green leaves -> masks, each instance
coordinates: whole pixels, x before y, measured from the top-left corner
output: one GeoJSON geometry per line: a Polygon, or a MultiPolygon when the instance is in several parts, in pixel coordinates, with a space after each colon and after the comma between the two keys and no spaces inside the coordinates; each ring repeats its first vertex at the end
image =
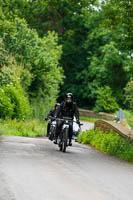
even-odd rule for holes
{"type": "Polygon", "coordinates": [[[16,118],[21,120],[27,118],[29,118],[31,116],[31,112],[28,100],[23,91],[23,90],[19,84],[15,85],[17,86],[9,85],[1,87],[0,92],[0,117],[6,119],[4,118],[9,118],[13,119],[16,118]]]}
{"type": "Polygon", "coordinates": [[[37,33],[35,30],[29,29],[25,21],[17,18],[12,22],[8,22],[9,26],[5,26],[8,24],[3,23],[1,27],[3,40],[6,48],[11,54],[13,54],[16,60],[18,66],[20,69],[22,68],[20,76],[22,85],[26,92],[27,91],[30,98],[37,98],[40,102],[43,98],[44,103],[46,100],[49,105],[54,103],[56,99],[58,92],[59,84],[63,83],[62,82],[63,76],[63,70],[59,65],[59,61],[61,57],[62,50],[61,46],[57,44],[58,40],[57,34],[54,32],[48,32],[48,34],[42,38],[39,38],[37,33]],[[47,99],[49,98],[49,104],[47,99]]]}
{"type": "Polygon", "coordinates": [[[16,105],[12,104],[12,103],[10,99],[5,93],[4,89],[2,87],[0,90],[0,117],[5,119],[6,118],[11,118],[13,116],[14,112],[14,106],[16,105]]]}
{"type": "Polygon", "coordinates": [[[3,65],[7,65],[8,63],[8,53],[5,49],[4,44],[2,39],[0,37],[0,69],[3,65]]]}
{"type": "Polygon", "coordinates": [[[65,93],[69,91],[73,92],[75,99],[80,107],[89,108],[93,108],[95,104],[96,98],[97,88],[102,86],[107,85],[112,89],[114,95],[117,99],[118,103],[122,106],[124,101],[123,89],[128,81],[133,75],[133,60],[132,56],[133,36],[133,16],[132,11],[133,5],[132,1],[114,0],[99,1],[91,0],[63,0],[59,1],[45,0],[32,1],[21,0],[3,1],[1,0],[1,6],[0,15],[2,20],[0,22],[0,34],[3,39],[4,43],[0,45],[0,66],[8,65],[8,51],[14,56],[18,64],[24,66],[21,75],[21,82],[25,90],[28,92],[30,99],[35,98],[39,98],[45,102],[50,99],[49,105],[53,105],[59,92],[59,86],[61,86],[60,100],[63,100],[65,93]],[[65,75],[64,85],[62,86],[64,76],[63,71],[65,75]]]}
{"type": "Polygon", "coordinates": [[[97,147],[95,148],[103,152],[107,152],[109,154],[118,156],[121,158],[130,162],[133,162],[133,146],[129,139],[122,138],[116,133],[111,132],[107,133],[105,133],[102,131],[98,129],[94,130],[95,129],[90,129],[92,130],[86,131],[84,132],[79,135],[78,140],[79,143],[90,144],[93,146],[97,147]]]}
{"type": "Polygon", "coordinates": [[[113,113],[117,111],[119,108],[118,104],[117,103],[115,98],[113,97],[112,96],[112,92],[110,87],[108,86],[104,86],[106,87],[102,87],[98,88],[97,95],[96,103],[95,108],[96,111],[101,112],[113,113]]]}
{"type": "Polygon", "coordinates": [[[133,110],[133,80],[131,77],[130,81],[129,81],[124,89],[125,91],[125,102],[127,106],[127,108],[129,108],[132,112],[133,110]]]}

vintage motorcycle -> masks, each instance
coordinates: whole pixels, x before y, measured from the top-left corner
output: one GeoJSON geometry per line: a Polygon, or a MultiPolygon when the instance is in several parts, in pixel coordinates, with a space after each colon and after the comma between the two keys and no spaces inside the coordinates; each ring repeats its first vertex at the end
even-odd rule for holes
{"type": "Polygon", "coordinates": [[[49,137],[48,135],[49,140],[53,141],[55,137],[56,130],[56,126],[57,122],[54,117],[54,120],[53,117],[49,117],[49,119],[53,119],[53,121],[52,121],[50,126],[49,137]]]}
{"type": "MultiPolygon", "coordinates": [[[[57,118],[51,117],[52,121],[53,119],[50,130],[49,139],[53,140],[55,136],[56,126],[57,121],[63,121],[63,124],[58,138],[58,142],[59,150],[63,152],[65,152],[67,147],[69,143],[69,129],[70,123],[75,123],[77,122],[71,119],[72,118],[65,117],[61,118],[57,118]]],[[[80,127],[83,124],[78,124],[79,128],[79,129],[77,129],[75,130],[79,132],[80,131],[80,127]]],[[[77,137],[78,134],[79,133],[74,132],[76,135],[77,137]]]]}

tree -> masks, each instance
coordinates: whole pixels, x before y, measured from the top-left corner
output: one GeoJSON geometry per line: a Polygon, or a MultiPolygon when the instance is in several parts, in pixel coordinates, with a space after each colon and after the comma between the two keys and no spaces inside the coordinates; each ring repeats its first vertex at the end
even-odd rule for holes
{"type": "MultiPolygon", "coordinates": [[[[17,18],[14,22],[4,21],[1,26],[1,36],[3,39],[6,51],[7,51],[11,54],[13,54],[15,58],[17,63],[23,66],[23,71],[21,74],[21,81],[30,98],[30,100],[36,102],[32,99],[37,99],[36,106],[39,106],[39,102],[43,102],[43,113],[45,111],[55,103],[58,93],[59,84],[62,84],[63,73],[62,69],[59,65],[59,60],[61,56],[61,46],[57,45],[58,37],[54,32],[49,32],[44,38],[39,38],[37,32],[34,30],[29,29],[25,21],[17,18]]],[[[44,113],[41,114],[44,115],[44,113]]]]}
{"type": "Polygon", "coordinates": [[[95,110],[99,112],[103,112],[112,113],[116,112],[119,108],[118,103],[117,105],[116,99],[112,96],[112,92],[110,87],[109,86],[106,86],[98,88],[97,95],[96,103],[95,106],[95,110]]]}
{"type": "Polygon", "coordinates": [[[132,13],[133,3],[129,0],[125,1],[121,0],[108,0],[104,1],[86,0],[64,0],[58,1],[46,0],[30,1],[24,0],[2,1],[1,8],[2,18],[4,19],[4,23],[1,21],[2,24],[7,24],[0,27],[2,34],[7,33],[1,36],[5,38],[6,50],[12,52],[15,56],[18,63],[22,62],[24,66],[24,70],[21,77],[25,88],[31,97],[42,98],[43,94],[46,93],[45,100],[49,98],[50,102],[54,102],[57,96],[60,87],[59,101],[63,100],[65,93],[70,91],[74,93],[75,100],[81,108],[93,108],[96,100],[97,88],[107,85],[112,89],[114,95],[122,108],[124,100],[123,89],[129,80],[133,75],[133,70],[132,66],[133,62],[133,56],[132,52],[133,42],[132,32],[133,28],[132,13]],[[63,86],[62,83],[62,70],[59,66],[63,67],[65,77],[63,86]],[[57,77],[55,77],[53,63],[58,63],[55,68],[56,68],[57,77]],[[43,60],[40,52],[44,52],[45,50],[45,55],[42,53],[46,60],[43,60]],[[16,23],[16,16],[21,20],[16,23]],[[55,32],[46,34],[50,30],[55,32]],[[45,72],[41,70],[45,68],[45,72]],[[62,54],[61,49],[60,44],[62,47],[62,54]]]}
{"type": "Polygon", "coordinates": [[[130,81],[129,81],[124,89],[125,93],[125,99],[126,107],[130,109],[132,112],[133,110],[133,80],[131,77],[130,81]]]}

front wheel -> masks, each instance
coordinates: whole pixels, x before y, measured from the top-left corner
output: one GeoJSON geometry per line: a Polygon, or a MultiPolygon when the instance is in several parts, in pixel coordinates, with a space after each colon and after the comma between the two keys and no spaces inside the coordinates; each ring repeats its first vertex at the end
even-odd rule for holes
{"type": "Polygon", "coordinates": [[[55,127],[51,127],[50,129],[49,138],[51,141],[54,139],[55,135],[55,127]]]}
{"type": "Polygon", "coordinates": [[[62,140],[63,136],[61,132],[59,136],[59,140],[58,147],[59,145],[59,150],[62,151],[62,140]]]}
{"type": "Polygon", "coordinates": [[[62,144],[62,152],[65,152],[66,150],[68,138],[68,129],[64,129],[63,133],[62,144]]]}
{"type": "Polygon", "coordinates": [[[59,146],[59,150],[62,151],[62,142],[60,140],[59,146]]]}

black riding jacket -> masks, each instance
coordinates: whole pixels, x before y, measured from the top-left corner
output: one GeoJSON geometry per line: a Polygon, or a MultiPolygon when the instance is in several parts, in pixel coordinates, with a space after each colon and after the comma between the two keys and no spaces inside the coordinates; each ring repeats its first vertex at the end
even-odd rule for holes
{"type": "Polygon", "coordinates": [[[57,113],[58,117],[62,118],[63,117],[69,117],[73,119],[75,115],[76,119],[77,120],[79,121],[79,113],[77,105],[75,102],[70,103],[72,104],[67,104],[66,102],[62,102],[59,109],[57,113]]]}
{"type": "Polygon", "coordinates": [[[58,116],[57,112],[59,111],[55,109],[51,109],[47,116],[48,119],[50,116],[53,117],[57,117],[58,116]]]}

